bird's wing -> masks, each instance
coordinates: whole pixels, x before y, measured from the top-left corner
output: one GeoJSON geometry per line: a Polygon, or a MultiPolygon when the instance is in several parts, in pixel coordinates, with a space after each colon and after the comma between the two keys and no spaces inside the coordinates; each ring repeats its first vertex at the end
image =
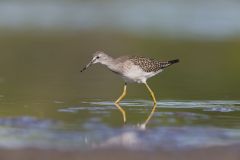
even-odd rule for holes
{"type": "Polygon", "coordinates": [[[156,72],[160,70],[161,69],[168,67],[168,66],[172,64],[167,61],[160,61],[153,59],[145,57],[135,56],[133,56],[129,58],[134,64],[139,66],[140,67],[146,72],[156,72]]]}

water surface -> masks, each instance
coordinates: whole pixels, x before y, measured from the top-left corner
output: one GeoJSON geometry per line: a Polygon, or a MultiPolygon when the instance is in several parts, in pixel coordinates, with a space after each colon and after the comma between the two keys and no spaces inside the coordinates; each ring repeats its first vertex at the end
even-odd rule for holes
{"type": "Polygon", "coordinates": [[[143,100],[126,100],[121,103],[121,107],[125,110],[127,119],[126,123],[123,122],[123,118],[121,113],[112,101],[100,99],[83,100],[78,104],[70,104],[72,103],[57,100],[53,101],[32,102],[22,105],[21,111],[13,113],[10,108],[16,106],[20,107],[18,102],[2,102],[0,105],[7,109],[0,113],[5,115],[0,117],[0,146],[4,148],[18,148],[27,147],[48,148],[69,150],[76,149],[89,150],[99,148],[108,148],[117,147],[126,148],[132,150],[154,150],[162,148],[171,150],[197,148],[212,146],[219,146],[240,143],[240,101],[185,101],[167,100],[158,102],[155,112],[146,124],[145,123],[151,112],[153,106],[151,101],[143,100]]]}

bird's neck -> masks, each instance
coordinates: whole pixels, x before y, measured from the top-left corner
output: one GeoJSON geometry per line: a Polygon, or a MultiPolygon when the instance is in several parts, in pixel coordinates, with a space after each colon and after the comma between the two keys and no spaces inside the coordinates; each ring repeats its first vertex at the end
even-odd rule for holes
{"type": "Polygon", "coordinates": [[[115,59],[110,56],[108,54],[104,59],[104,60],[100,62],[102,64],[107,66],[112,64],[114,60],[115,59]]]}
{"type": "Polygon", "coordinates": [[[115,60],[113,57],[109,56],[105,59],[103,59],[105,60],[100,63],[106,66],[106,67],[113,71],[116,71],[117,70],[115,60]]]}

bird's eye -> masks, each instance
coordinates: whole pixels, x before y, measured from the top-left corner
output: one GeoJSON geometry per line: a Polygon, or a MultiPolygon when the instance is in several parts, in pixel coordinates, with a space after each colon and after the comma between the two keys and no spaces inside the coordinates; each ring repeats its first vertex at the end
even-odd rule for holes
{"type": "Polygon", "coordinates": [[[101,57],[98,56],[95,58],[99,59],[101,57]]]}

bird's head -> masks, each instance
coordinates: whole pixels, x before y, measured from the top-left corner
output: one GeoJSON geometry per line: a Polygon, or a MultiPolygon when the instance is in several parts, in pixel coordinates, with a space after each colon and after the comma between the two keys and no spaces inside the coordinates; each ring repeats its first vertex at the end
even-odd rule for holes
{"type": "Polygon", "coordinates": [[[97,52],[93,54],[93,58],[92,59],[81,71],[82,72],[92,65],[93,64],[98,63],[102,63],[102,64],[106,61],[108,60],[109,56],[105,53],[101,51],[97,51],[97,52]]]}

